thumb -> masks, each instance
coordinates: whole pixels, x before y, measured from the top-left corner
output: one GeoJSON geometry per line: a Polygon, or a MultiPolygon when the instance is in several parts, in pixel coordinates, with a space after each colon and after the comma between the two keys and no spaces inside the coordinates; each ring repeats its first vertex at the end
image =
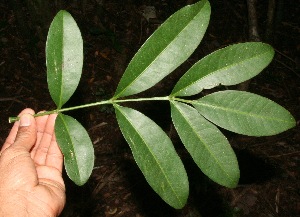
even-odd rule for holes
{"type": "Polygon", "coordinates": [[[24,147],[28,152],[32,148],[36,141],[37,133],[36,123],[34,117],[30,114],[26,113],[28,114],[23,114],[20,118],[20,122],[17,135],[14,143],[13,146],[15,146],[24,147]]]}

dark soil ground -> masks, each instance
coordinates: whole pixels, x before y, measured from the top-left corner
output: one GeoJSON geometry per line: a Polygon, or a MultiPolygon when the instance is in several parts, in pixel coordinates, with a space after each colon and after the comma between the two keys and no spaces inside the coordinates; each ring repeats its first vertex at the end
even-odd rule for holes
{"type": "MultiPolygon", "coordinates": [[[[188,156],[183,156],[183,161],[188,173],[190,184],[190,194],[187,205],[181,210],[174,210],[163,202],[148,185],[134,162],[129,148],[119,130],[111,107],[95,107],[72,112],[73,116],[85,126],[94,144],[96,157],[95,167],[89,181],[82,187],[77,187],[65,176],[67,191],[67,204],[61,216],[66,217],[86,216],[113,217],[121,216],[140,217],[221,217],[225,216],[292,217],[300,216],[300,187],[299,183],[300,145],[299,121],[300,117],[300,5],[295,1],[276,1],[283,2],[270,42],[276,50],[275,58],[268,68],[252,80],[249,91],[270,98],[289,110],[298,122],[296,127],[279,135],[259,138],[228,134],[229,140],[236,152],[241,170],[241,178],[238,187],[234,189],[228,189],[211,182],[199,170],[188,156]]],[[[159,1],[155,0],[131,1],[95,1],[67,4],[58,3],[42,10],[34,17],[26,4],[17,7],[10,1],[0,1],[0,123],[0,143],[3,143],[11,127],[7,117],[17,115],[23,108],[30,107],[37,111],[55,109],[47,88],[44,50],[47,30],[52,19],[61,7],[68,10],[79,24],[84,41],[85,60],[82,79],[78,89],[68,106],[91,102],[111,97],[128,63],[134,54],[160,23],[177,10],[188,3],[184,1],[159,1]],[[141,14],[144,5],[155,6],[157,17],[148,23],[141,14]]],[[[248,41],[247,8],[246,1],[222,0],[211,0],[212,14],[210,25],[202,42],[193,55],[173,74],[142,95],[149,96],[160,96],[168,94],[178,78],[193,63],[205,55],[217,49],[233,43],[248,41]]],[[[159,123],[169,134],[180,151],[182,146],[172,129],[168,105],[161,103],[139,103],[133,106],[159,123]]],[[[265,31],[267,6],[266,1],[260,1],[258,8],[260,34],[263,36],[265,31]]]]}

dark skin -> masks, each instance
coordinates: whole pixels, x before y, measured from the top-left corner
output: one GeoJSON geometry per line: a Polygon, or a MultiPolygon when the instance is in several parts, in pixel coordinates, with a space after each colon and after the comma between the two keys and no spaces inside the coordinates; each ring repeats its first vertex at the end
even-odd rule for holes
{"type": "Polygon", "coordinates": [[[20,114],[20,121],[15,123],[0,152],[0,216],[16,216],[20,217],[27,216],[47,217],[58,216],[64,208],[66,198],[64,182],[62,176],[63,156],[57,144],[54,133],[55,114],[33,118],[34,111],[30,109],[25,109],[20,114]]]}

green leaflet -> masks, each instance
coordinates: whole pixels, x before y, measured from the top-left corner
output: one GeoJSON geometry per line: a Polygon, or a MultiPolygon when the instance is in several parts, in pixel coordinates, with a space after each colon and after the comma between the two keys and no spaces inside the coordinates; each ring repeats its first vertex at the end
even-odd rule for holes
{"type": "Polygon", "coordinates": [[[190,106],[179,102],[171,101],[171,114],[174,125],[184,145],[201,171],[211,179],[221,185],[232,188],[238,184],[239,176],[240,176],[238,164],[235,154],[226,138],[216,126],[212,124],[200,115],[197,110],[190,106]]]}
{"type": "Polygon", "coordinates": [[[210,5],[207,0],[203,0],[191,6],[186,6],[172,15],[156,30],[135,55],[129,64],[122,77],[117,88],[114,98],[117,98],[135,94],[143,91],[151,87],[157,83],[179,66],[188,58],[197,47],[202,39],[209,23],[210,11],[210,5]]]}
{"type": "Polygon", "coordinates": [[[295,126],[296,122],[292,115],[285,109],[271,100],[255,94],[241,91],[228,90],[214,93],[201,98],[193,102],[193,104],[200,114],[210,121],[217,125],[230,131],[245,135],[254,136],[265,136],[278,134],[295,126]]]}
{"type": "Polygon", "coordinates": [[[177,209],[182,208],[186,203],[189,191],[188,179],[183,165],[172,144],[171,140],[157,124],[141,113],[130,108],[120,106],[115,104],[116,117],[120,128],[126,140],[129,144],[136,162],[149,184],[162,199],[171,206],[177,209]]]}
{"type": "Polygon", "coordinates": [[[46,47],[47,82],[50,94],[57,107],[60,108],[67,102],[77,88],[82,73],[83,57],[83,43],[80,31],[75,21],[69,13],[62,10],[55,17],[50,26],[47,38],[46,47]]]}
{"type": "Polygon", "coordinates": [[[190,96],[198,93],[205,89],[209,89],[217,86],[221,84],[224,85],[235,85],[247,80],[255,76],[263,70],[271,61],[274,55],[274,50],[270,45],[259,42],[250,42],[246,43],[243,43],[232,45],[214,52],[205,57],[192,66],[182,77],[175,86],[171,94],[175,96],[190,96]]]}
{"type": "Polygon", "coordinates": [[[64,163],[67,174],[71,180],[75,183],[80,186],[86,183],[92,172],[94,164],[94,150],[93,145],[89,137],[87,132],[84,128],[78,121],[71,117],[63,114],[58,114],[55,124],[55,133],[57,141],[62,152],[64,156],[64,163]]]}
{"type": "Polygon", "coordinates": [[[44,114],[59,113],[55,125],[55,132],[58,143],[64,155],[64,162],[67,174],[77,185],[83,185],[89,178],[93,169],[94,161],[94,151],[92,143],[86,131],[78,121],[60,112],[97,105],[114,104],[117,120],[124,137],[129,144],[137,164],[150,185],[164,201],[173,207],[179,209],[185,205],[189,192],[189,185],[186,171],[169,138],[155,122],[136,110],[120,106],[116,103],[151,100],[169,100],[171,104],[171,114],[174,125],[184,145],[191,155],[194,161],[207,176],[216,182],[227,187],[234,187],[238,184],[239,174],[238,161],[228,141],[214,124],[237,133],[256,136],[273,135],[289,129],[295,126],[295,120],[288,111],[270,100],[254,94],[238,91],[223,91],[214,93],[194,101],[181,99],[175,96],[190,96],[220,84],[227,85],[234,85],[254,77],[268,65],[274,56],[274,51],[270,45],[254,42],[232,45],[208,55],[193,66],[188,71],[177,83],[170,96],[133,99],[118,99],[118,98],[139,93],[155,85],[180,65],[189,57],[199,44],[203,37],[208,25],[210,17],[210,5],[208,0],[203,0],[193,5],[184,7],[164,22],[143,45],[130,62],[118,86],[114,97],[108,100],[62,109],[63,105],[67,102],[77,88],[81,76],[83,61],[83,44],[80,31],[72,16],[67,11],[60,11],[55,17],[50,27],[46,44],[47,72],[48,87],[52,98],[57,105],[57,109],[44,114]],[[195,108],[183,103],[179,101],[190,102],[195,108]]]}

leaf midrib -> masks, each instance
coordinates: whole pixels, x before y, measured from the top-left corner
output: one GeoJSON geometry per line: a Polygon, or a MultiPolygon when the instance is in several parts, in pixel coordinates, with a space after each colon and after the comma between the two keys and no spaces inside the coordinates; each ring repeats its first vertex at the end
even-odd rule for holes
{"type": "Polygon", "coordinates": [[[134,126],[130,120],[130,119],[126,118],[129,117],[125,115],[119,108],[119,106],[117,106],[118,109],[121,113],[128,121],[133,129],[135,129],[141,139],[145,145],[158,166],[162,172],[164,176],[164,177],[171,188],[178,201],[182,204],[184,203],[180,200],[180,199],[176,193],[176,192],[170,182],[168,178],[168,176],[166,176],[165,170],[162,168],[158,162],[158,161],[153,154],[151,150],[147,144],[144,140],[142,136],[141,137],[139,132],[134,126]]]}
{"type": "Polygon", "coordinates": [[[61,44],[62,50],[62,59],[60,81],[61,81],[60,90],[61,88],[60,92],[60,96],[59,100],[60,99],[58,108],[61,108],[63,103],[62,104],[63,88],[63,74],[64,66],[63,68],[64,64],[64,37],[65,39],[64,35],[65,31],[64,33],[64,15],[65,17],[64,13],[65,13],[63,10],[62,15],[62,23],[61,25],[62,29],[61,33],[62,31],[62,46],[61,44]]]}
{"type": "MultiPolygon", "coordinates": [[[[72,146],[71,144],[72,149],[71,150],[74,154],[74,160],[76,164],[76,171],[80,179],[81,182],[81,176],[78,165],[76,155],[78,154],[76,153],[75,152],[75,151],[72,138],[71,139],[71,135],[68,127],[67,127],[68,125],[66,123],[64,118],[63,117],[63,116],[60,117],[62,120],[68,135],[69,141],[71,141],[72,146]]],[[[72,159],[72,156],[71,157],[72,159]]]]}
{"type": "Polygon", "coordinates": [[[201,102],[197,101],[194,101],[193,104],[195,104],[206,107],[217,110],[221,110],[232,114],[236,114],[241,115],[247,117],[254,117],[255,119],[268,120],[280,122],[286,123],[290,123],[290,121],[286,121],[282,119],[276,118],[272,118],[274,117],[268,116],[260,115],[253,113],[242,112],[241,110],[233,109],[228,108],[206,103],[201,102]]]}
{"type": "MultiPolygon", "coordinates": [[[[245,62],[248,62],[254,59],[264,55],[269,52],[267,51],[265,52],[255,56],[253,56],[250,58],[245,59],[240,61],[227,66],[221,68],[217,70],[212,71],[208,74],[193,82],[183,88],[180,89],[180,90],[173,94],[171,95],[177,95],[179,93],[192,86],[196,83],[201,81],[202,80],[203,80],[209,76],[212,76],[210,75],[215,74],[223,70],[227,70],[245,62]]],[[[214,54],[213,53],[209,55],[203,58],[206,58],[201,60],[204,60],[210,56],[214,54]]],[[[205,89],[205,87],[200,87],[202,88],[201,90],[205,89]]],[[[222,84],[221,82],[220,84],[222,84]]]]}
{"type": "Polygon", "coordinates": [[[123,89],[120,93],[115,96],[115,98],[117,98],[129,88],[132,84],[136,83],[136,79],[137,80],[144,74],[145,70],[146,72],[154,63],[162,54],[166,49],[170,47],[170,45],[175,39],[179,37],[179,36],[187,27],[188,26],[193,22],[195,17],[199,15],[199,14],[203,9],[207,3],[208,2],[206,2],[201,9],[188,23],[172,40],[173,41],[170,41],[164,49],[160,52],[159,53],[150,63],[143,71],[143,72],[139,74],[135,79],[124,88],[123,89]]]}
{"type": "MultiPolygon", "coordinates": [[[[232,183],[236,183],[235,182],[230,176],[229,173],[225,172],[227,171],[221,168],[223,168],[221,165],[220,161],[218,161],[218,160],[212,153],[209,149],[206,143],[201,139],[196,132],[193,127],[191,127],[192,129],[192,131],[196,136],[202,143],[203,144],[204,144],[205,149],[209,152],[210,156],[212,156],[215,161],[219,166],[224,173],[228,178],[229,179],[230,179],[232,183]]],[[[183,114],[181,109],[177,107],[175,103],[173,102],[172,102],[180,113],[181,115],[189,126],[192,126],[192,125],[191,122],[188,121],[183,114]]],[[[202,114],[200,114],[197,112],[200,116],[202,114]]]]}

